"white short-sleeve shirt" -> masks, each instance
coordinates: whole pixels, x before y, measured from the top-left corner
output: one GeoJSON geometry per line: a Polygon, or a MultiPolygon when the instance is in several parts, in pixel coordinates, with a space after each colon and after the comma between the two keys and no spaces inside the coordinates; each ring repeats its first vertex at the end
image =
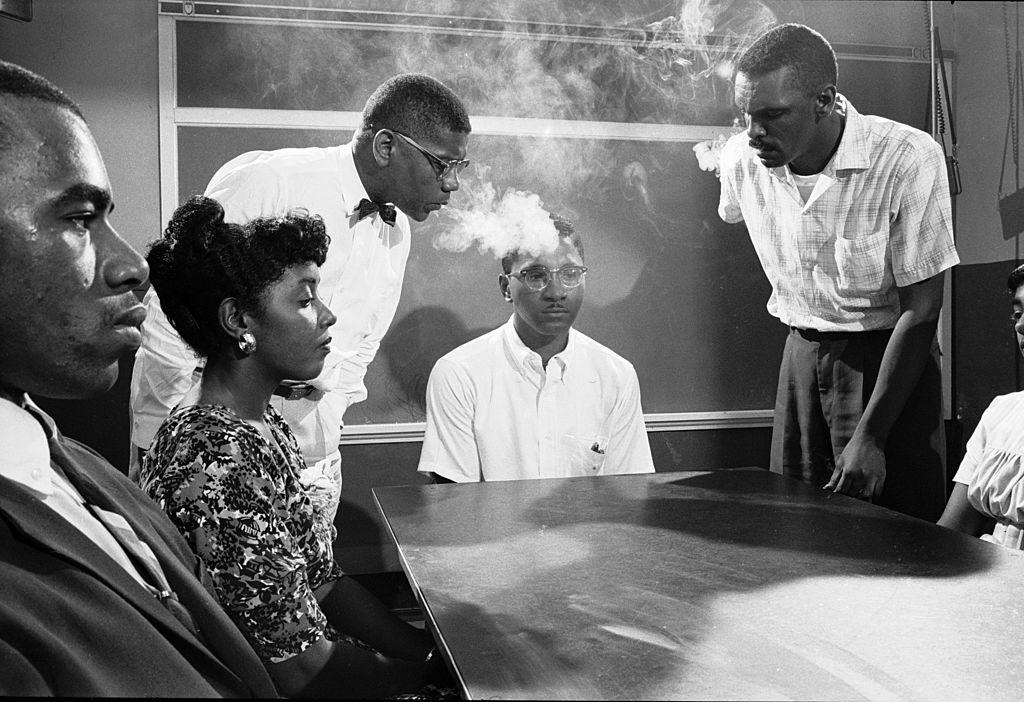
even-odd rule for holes
{"type": "Polygon", "coordinates": [[[977,510],[996,519],[998,523],[991,540],[1013,548],[1022,548],[1024,520],[1024,391],[995,397],[983,414],[978,426],[967,443],[965,455],[954,478],[955,482],[966,485],[969,503],[977,510]]]}
{"type": "Polygon", "coordinates": [[[524,345],[510,320],[505,325],[459,347],[438,360],[428,380],[426,430],[418,471],[432,472],[455,482],[487,481],[654,472],[654,468],[641,409],[639,382],[633,364],[572,328],[566,349],[552,357],[544,369],[539,355],[524,345]]]}

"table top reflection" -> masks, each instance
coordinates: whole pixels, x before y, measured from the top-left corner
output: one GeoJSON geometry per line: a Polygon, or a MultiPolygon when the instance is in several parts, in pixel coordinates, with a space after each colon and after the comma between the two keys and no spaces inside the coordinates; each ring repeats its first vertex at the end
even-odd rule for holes
{"type": "Polygon", "coordinates": [[[1012,653],[1024,627],[1024,555],[758,469],[507,482],[375,488],[373,492],[429,624],[467,699],[893,699],[906,700],[1017,699],[1024,684],[1022,656],[1012,653]]]}

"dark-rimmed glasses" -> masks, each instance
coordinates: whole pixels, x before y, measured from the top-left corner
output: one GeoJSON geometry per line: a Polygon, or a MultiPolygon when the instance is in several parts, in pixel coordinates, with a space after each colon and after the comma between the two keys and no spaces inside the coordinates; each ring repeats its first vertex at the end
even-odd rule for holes
{"type": "Polygon", "coordinates": [[[421,146],[417,142],[407,135],[391,128],[390,131],[400,136],[407,142],[426,157],[437,174],[438,181],[442,181],[453,173],[457,176],[470,164],[469,159],[447,159],[440,156],[421,146]]]}
{"type": "Polygon", "coordinates": [[[565,289],[577,288],[583,281],[588,268],[584,266],[569,265],[556,269],[551,269],[539,266],[527,268],[517,273],[509,273],[508,276],[517,278],[530,290],[538,292],[546,288],[556,278],[565,289]]]}

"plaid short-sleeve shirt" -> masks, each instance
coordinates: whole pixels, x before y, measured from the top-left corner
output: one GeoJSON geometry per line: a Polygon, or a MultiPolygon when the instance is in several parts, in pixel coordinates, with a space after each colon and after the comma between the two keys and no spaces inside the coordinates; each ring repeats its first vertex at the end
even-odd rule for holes
{"type": "Polygon", "coordinates": [[[787,325],[823,331],[862,331],[893,328],[900,312],[897,288],[926,280],[960,262],[953,241],[950,198],[942,148],[924,132],[892,120],[858,113],[845,97],[837,95],[837,107],[846,115],[846,126],[837,152],[822,172],[810,197],[804,203],[787,167],[768,169],[762,165],[748,143],[746,132],[733,136],[722,150],[719,215],[730,224],[744,220],[758,256],[773,289],[767,310],[787,325]]]}

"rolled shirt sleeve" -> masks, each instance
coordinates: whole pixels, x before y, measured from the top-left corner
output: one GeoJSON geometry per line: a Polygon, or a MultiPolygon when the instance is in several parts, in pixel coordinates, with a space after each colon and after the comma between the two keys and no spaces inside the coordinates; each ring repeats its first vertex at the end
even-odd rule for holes
{"type": "Polygon", "coordinates": [[[426,394],[426,428],[418,471],[435,473],[440,476],[456,482],[479,482],[482,478],[481,464],[473,426],[475,395],[470,378],[463,373],[460,365],[443,357],[436,363],[429,376],[426,394]]]}

